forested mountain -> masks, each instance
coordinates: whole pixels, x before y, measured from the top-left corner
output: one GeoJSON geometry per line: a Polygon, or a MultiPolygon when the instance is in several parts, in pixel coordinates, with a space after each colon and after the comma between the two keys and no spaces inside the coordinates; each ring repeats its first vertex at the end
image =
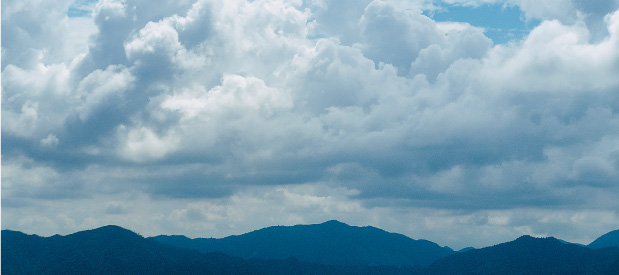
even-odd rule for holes
{"type": "Polygon", "coordinates": [[[170,274],[352,274],[415,274],[419,271],[411,268],[381,267],[328,266],[302,262],[296,259],[272,260],[253,259],[248,260],[219,253],[202,253],[195,250],[179,248],[159,243],[117,226],[107,226],[96,229],[80,232],[65,236],[40,237],[35,235],[28,235],[17,231],[3,230],[1,246],[2,274],[170,274]]]}
{"type": "Polygon", "coordinates": [[[536,238],[529,236],[523,236],[513,241],[485,248],[458,253],[436,261],[426,270],[426,274],[619,274],[619,248],[609,249],[600,249],[596,250],[574,244],[567,244],[555,238],[536,238]]]}
{"type": "Polygon", "coordinates": [[[183,236],[158,236],[150,239],[180,247],[196,249],[202,252],[222,252],[229,255],[245,258],[278,259],[294,258],[307,262],[330,265],[367,266],[387,265],[392,266],[426,266],[439,259],[454,253],[451,249],[426,240],[415,240],[403,235],[389,232],[373,227],[355,227],[336,221],[330,221],[320,224],[270,227],[237,236],[232,236],[220,239],[208,238],[190,239],[183,236]]]}

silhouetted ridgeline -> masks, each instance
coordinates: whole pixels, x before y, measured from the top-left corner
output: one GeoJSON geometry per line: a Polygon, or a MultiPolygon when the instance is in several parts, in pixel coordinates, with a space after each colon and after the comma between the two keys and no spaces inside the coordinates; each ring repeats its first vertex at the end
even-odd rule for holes
{"type": "Polygon", "coordinates": [[[295,259],[275,260],[253,259],[249,260],[228,256],[220,252],[204,253],[195,250],[179,248],[144,238],[128,230],[115,226],[106,226],[101,228],[80,232],[65,236],[41,237],[8,230],[2,230],[2,274],[171,274],[352,274],[415,274],[419,272],[413,268],[379,267],[327,266],[302,262],[295,259]]]}
{"type": "Polygon", "coordinates": [[[64,236],[41,237],[8,230],[2,230],[2,274],[619,274],[619,247],[610,247],[616,239],[616,230],[591,243],[588,247],[564,243],[554,238],[534,238],[526,235],[514,241],[485,248],[456,252],[428,241],[419,241],[371,227],[353,227],[333,220],[322,224],[286,227],[280,226],[267,228],[241,235],[218,239],[190,239],[183,236],[162,236],[147,238],[117,226],[108,226],[64,236]],[[592,249],[595,243],[602,244],[600,249],[592,249]],[[239,257],[209,251],[223,251],[239,257]],[[430,264],[430,257],[439,257],[430,264]],[[412,266],[426,264],[430,266],[412,266]]]}
{"type": "Polygon", "coordinates": [[[280,259],[294,258],[307,262],[328,265],[367,266],[387,265],[392,266],[426,266],[439,259],[454,253],[452,249],[440,246],[435,243],[424,240],[415,240],[400,234],[390,233],[374,227],[355,227],[336,221],[329,221],[324,223],[312,225],[280,226],[269,227],[237,236],[232,236],[220,239],[208,238],[189,239],[183,236],[157,236],[150,239],[180,247],[196,249],[202,252],[212,252],[219,251],[229,255],[245,258],[280,259]]]}
{"type": "Polygon", "coordinates": [[[513,241],[485,248],[472,250],[452,255],[434,262],[427,270],[427,274],[619,274],[619,248],[592,249],[574,244],[567,244],[554,238],[536,238],[529,236],[523,236],[513,241]]]}

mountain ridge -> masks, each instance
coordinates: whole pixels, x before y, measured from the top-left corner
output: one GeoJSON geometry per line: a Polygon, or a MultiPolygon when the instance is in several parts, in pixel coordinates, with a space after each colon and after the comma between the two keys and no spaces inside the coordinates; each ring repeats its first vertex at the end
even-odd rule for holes
{"type": "Polygon", "coordinates": [[[619,274],[619,248],[611,249],[593,249],[575,244],[567,244],[553,237],[537,238],[528,235],[524,235],[512,241],[483,248],[466,251],[445,257],[436,261],[426,269],[427,274],[619,274]]]}
{"type": "Polygon", "coordinates": [[[333,220],[318,224],[286,226],[272,226],[239,235],[235,235],[217,239],[213,238],[198,238],[192,239],[185,237],[162,235],[148,238],[159,242],[185,248],[197,249],[202,252],[210,252],[219,251],[229,255],[245,258],[277,259],[296,258],[303,261],[320,264],[331,265],[366,266],[378,266],[382,265],[399,266],[427,266],[437,259],[455,253],[451,248],[442,246],[427,240],[415,240],[401,234],[388,232],[381,229],[369,226],[362,227],[352,226],[333,220]]]}
{"type": "Polygon", "coordinates": [[[43,237],[10,230],[2,230],[1,254],[2,274],[196,274],[258,274],[323,274],[327,275],[346,274],[374,275],[385,274],[419,274],[416,270],[385,266],[368,268],[356,267],[326,266],[303,262],[295,259],[275,260],[252,259],[248,260],[223,254],[219,252],[203,253],[194,250],[175,247],[147,239],[132,231],[116,226],[106,226],[99,228],[82,231],[64,236],[58,235],[43,237]]]}

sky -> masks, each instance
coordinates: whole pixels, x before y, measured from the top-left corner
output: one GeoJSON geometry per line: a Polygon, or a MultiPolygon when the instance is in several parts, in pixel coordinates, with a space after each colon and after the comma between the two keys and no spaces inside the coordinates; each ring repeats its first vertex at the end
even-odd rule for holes
{"type": "Polygon", "coordinates": [[[482,247],[512,240],[522,235],[549,236],[586,244],[619,226],[619,1],[613,0],[373,0],[233,0],[229,1],[199,0],[150,1],[142,0],[7,0],[2,2],[2,57],[1,168],[2,228],[49,236],[116,224],[146,236],[177,233],[193,237],[222,237],[276,225],[312,224],[334,219],[356,226],[370,225],[418,239],[427,239],[451,248],[482,247]]]}

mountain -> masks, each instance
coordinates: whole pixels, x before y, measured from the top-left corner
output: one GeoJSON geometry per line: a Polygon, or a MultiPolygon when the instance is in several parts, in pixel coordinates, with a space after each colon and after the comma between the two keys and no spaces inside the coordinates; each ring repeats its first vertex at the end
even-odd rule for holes
{"type": "Polygon", "coordinates": [[[333,220],[321,224],[269,227],[241,235],[225,237],[220,239],[210,238],[202,238],[192,239],[182,236],[157,236],[150,239],[163,243],[185,248],[195,249],[204,252],[222,252],[228,255],[244,258],[277,259],[295,258],[307,262],[328,265],[361,266],[426,266],[439,259],[454,253],[452,249],[440,246],[435,243],[425,240],[415,240],[400,234],[390,233],[374,227],[355,227],[333,220]]]}
{"type": "Polygon", "coordinates": [[[201,270],[208,270],[217,269],[215,261],[227,262],[241,264],[242,260],[222,255],[205,255],[198,252],[164,245],[144,238],[128,230],[115,226],[106,226],[101,228],[80,232],[65,236],[56,235],[47,238],[6,230],[2,230],[2,274],[154,274],[194,274],[201,270]]]}
{"type": "Polygon", "coordinates": [[[225,255],[221,253],[203,253],[193,250],[175,247],[146,239],[135,233],[117,226],[106,226],[101,228],[84,231],[65,236],[42,237],[34,235],[28,235],[18,231],[2,230],[1,254],[2,274],[199,274],[377,274],[418,274],[418,270],[393,267],[352,267],[326,266],[302,262],[295,259],[278,260],[244,259],[225,255]]]}
{"type": "Polygon", "coordinates": [[[601,236],[589,244],[587,247],[597,249],[601,248],[614,247],[619,247],[619,230],[615,230],[601,236]]]}
{"type": "Polygon", "coordinates": [[[486,248],[470,250],[465,252],[455,254],[436,261],[423,272],[427,274],[619,274],[619,248],[596,250],[573,244],[566,244],[554,238],[536,238],[529,236],[522,236],[516,240],[486,248]]]}

